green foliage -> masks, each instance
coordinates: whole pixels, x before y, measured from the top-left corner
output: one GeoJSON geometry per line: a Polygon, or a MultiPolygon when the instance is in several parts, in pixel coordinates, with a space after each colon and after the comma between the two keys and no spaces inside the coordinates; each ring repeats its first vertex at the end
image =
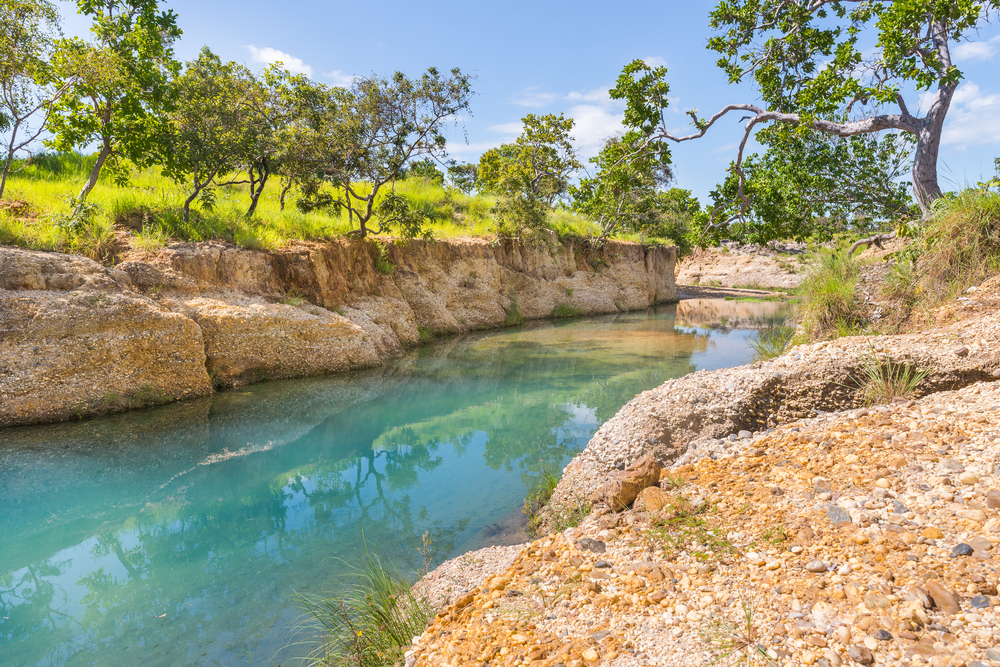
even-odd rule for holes
{"type": "Polygon", "coordinates": [[[524,323],[525,319],[519,308],[516,292],[512,290],[510,295],[511,299],[511,305],[502,326],[506,327],[517,326],[524,323]]]}
{"type": "Polygon", "coordinates": [[[572,305],[563,303],[556,305],[550,313],[549,317],[554,318],[571,318],[581,316],[581,311],[572,305]]]}
{"type": "Polygon", "coordinates": [[[804,300],[802,308],[802,322],[807,334],[811,338],[820,338],[834,333],[838,336],[855,334],[864,323],[861,313],[861,300],[855,289],[859,275],[859,260],[848,257],[846,253],[828,252],[822,255],[818,265],[802,284],[801,291],[804,300]]]}
{"type": "Polygon", "coordinates": [[[908,185],[899,180],[910,168],[913,140],[906,134],[863,135],[842,139],[812,131],[794,131],[786,126],[775,126],[759,132],[756,138],[768,148],[763,155],[750,155],[739,170],[731,170],[725,181],[711,193],[715,218],[732,222],[707,226],[702,233],[703,242],[732,238],[762,245],[776,239],[811,237],[818,241],[828,241],[837,233],[870,233],[886,221],[917,214],[912,207],[908,185]],[[746,203],[740,197],[740,178],[746,203]]]}
{"type": "Polygon", "coordinates": [[[97,143],[101,147],[90,175],[78,196],[78,202],[85,202],[106,163],[119,181],[128,178],[128,163],[147,164],[159,154],[158,144],[162,139],[162,112],[170,108],[169,81],[180,69],[173,57],[172,43],[182,35],[175,16],[171,10],[159,11],[158,0],[77,0],[79,13],[91,18],[94,41],[89,43],[77,38],[60,40],[51,79],[70,85],[67,94],[58,100],[49,123],[52,136],[47,145],[63,152],[97,143]]]}
{"type": "Polygon", "coordinates": [[[325,638],[311,655],[310,664],[319,667],[390,667],[402,663],[405,651],[410,647],[412,638],[422,633],[433,615],[428,604],[413,594],[410,582],[375,553],[368,549],[360,565],[351,571],[347,592],[340,597],[328,598],[300,594],[299,599],[311,617],[310,626],[325,633],[325,638]]]}
{"type": "Polygon", "coordinates": [[[864,404],[868,406],[880,404],[886,404],[898,399],[909,399],[915,395],[921,382],[929,375],[929,370],[921,370],[909,363],[895,363],[887,353],[880,357],[869,345],[869,350],[861,360],[858,375],[854,379],[860,391],[864,404]]]}
{"type": "Polygon", "coordinates": [[[381,275],[390,275],[395,272],[396,266],[391,263],[389,257],[389,248],[391,244],[376,240],[372,242],[372,246],[374,253],[375,268],[381,275]]]}
{"type": "Polygon", "coordinates": [[[412,162],[408,165],[403,172],[404,178],[422,178],[429,182],[440,186],[444,186],[444,173],[437,167],[437,163],[432,158],[426,158],[412,162]]]}
{"type": "Polygon", "coordinates": [[[66,92],[64,87],[44,84],[49,66],[48,60],[59,30],[59,13],[55,6],[46,0],[0,0],[0,133],[3,137],[3,159],[0,177],[0,199],[2,199],[10,169],[16,156],[29,148],[44,130],[45,120],[53,103],[66,92]]]}
{"type": "Polygon", "coordinates": [[[784,353],[795,335],[795,327],[786,325],[779,325],[756,331],[755,336],[747,341],[754,353],[754,361],[766,361],[777,357],[784,353]]]}
{"type": "Polygon", "coordinates": [[[413,236],[420,231],[422,221],[413,209],[402,206],[399,200],[380,208],[378,197],[381,189],[399,179],[406,164],[421,157],[444,159],[446,141],[441,131],[443,124],[468,107],[471,94],[470,78],[455,68],[448,77],[431,67],[420,79],[410,79],[398,72],[388,79],[378,77],[356,78],[349,89],[333,88],[335,117],[330,124],[330,145],[325,174],[344,194],[344,205],[360,236],[397,230],[405,237],[413,236]],[[361,191],[357,185],[360,181],[370,185],[369,192],[361,191]]]}
{"type": "Polygon", "coordinates": [[[448,176],[453,187],[466,194],[470,194],[477,186],[477,179],[478,165],[469,163],[461,163],[451,160],[448,164],[448,176]]]}
{"type": "Polygon", "coordinates": [[[540,231],[545,225],[548,213],[556,202],[569,191],[569,177],[581,167],[569,134],[574,124],[574,120],[552,114],[540,116],[530,114],[522,119],[523,131],[513,144],[506,144],[483,153],[476,171],[476,186],[498,198],[494,211],[497,235],[521,239],[540,231]]]}
{"type": "Polygon", "coordinates": [[[524,499],[523,513],[528,516],[528,522],[527,533],[533,537],[538,537],[537,532],[543,520],[541,511],[549,502],[559,481],[559,477],[548,470],[542,469],[530,488],[524,499]]]}

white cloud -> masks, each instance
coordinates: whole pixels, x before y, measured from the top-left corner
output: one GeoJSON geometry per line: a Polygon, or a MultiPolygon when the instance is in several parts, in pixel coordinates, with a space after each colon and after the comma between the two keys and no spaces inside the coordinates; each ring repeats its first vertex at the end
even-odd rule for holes
{"type": "Polygon", "coordinates": [[[663,58],[658,56],[648,56],[642,59],[644,63],[650,67],[667,67],[668,65],[667,61],[663,58]]]}
{"type": "Polygon", "coordinates": [[[955,62],[980,60],[987,61],[991,60],[1000,47],[1000,36],[996,36],[986,41],[972,42],[963,42],[950,49],[955,62]]]}
{"type": "Polygon", "coordinates": [[[254,45],[248,45],[247,48],[250,51],[253,61],[262,64],[271,64],[280,62],[284,68],[292,74],[304,74],[310,78],[313,74],[313,70],[311,66],[305,64],[301,59],[271,47],[267,47],[259,48],[254,45]]]}
{"type": "Polygon", "coordinates": [[[972,82],[961,84],[953,98],[942,136],[942,144],[966,148],[986,144],[1000,144],[1000,93],[984,93],[978,85],[972,82]]]}
{"type": "Polygon", "coordinates": [[[609,98],[607,88],[597,88],[590,91],[580,92],[574,91],[569,93],[566,99],[573,101],[577,101],[600,102],[609,98]]]}
{"type": "Polygon", "coordinates": [[[524,89],[510,100],[511,103],[520,106],[536,108],[544,107],[549,105],[557,99],[556,94],[539,91],[536,87],[524,89]]]}
{"type": "Polygon", "coordinates": [[[332,70],[332,71],[324,73],[324,76],[333,81],[334,86],[345,87],[349,87],[353,82],[354,76],[343,73],[341,70],[332,70]]]}
{"type": "Polygon", "coordinates": [[[522,128],[522,123],[519,121],[507,123],[489,126],[489,130],[500,135],[514,137],[518,136],[521,132],[522,128]]]}

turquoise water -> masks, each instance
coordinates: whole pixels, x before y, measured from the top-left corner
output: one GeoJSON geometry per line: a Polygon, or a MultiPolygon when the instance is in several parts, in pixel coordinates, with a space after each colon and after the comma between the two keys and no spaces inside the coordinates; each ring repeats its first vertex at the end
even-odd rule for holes
{"type": "Polygon", "coordinates": [[[307,652],[309,636],[292,632],[301,613],[293,593],[333,594],[343,581],[344,561],[352,561],[368,539],[408,571],[422,568],[421,547],[427,537],[432,564],[474,548],[513,539],[525,491],[542,470],[558,471],[584,446],[597,427],[637,393],[696,369],[745,364],[749,330],[719,329],[719,315],[737,307],[763,318],[779,316],[783,304],[736,304],[714,301],[706,309],[684,304],[647,313],[570,321],[445,340],[371,371],[258,385],[179,404],[89,421],[0,431],[0,666],[71,665],[130,666],[283,664],[307,652]]]}

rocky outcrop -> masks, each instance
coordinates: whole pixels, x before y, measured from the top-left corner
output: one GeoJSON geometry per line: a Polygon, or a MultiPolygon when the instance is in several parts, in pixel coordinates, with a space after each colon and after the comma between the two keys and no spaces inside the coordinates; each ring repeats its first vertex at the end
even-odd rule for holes
{"type": "Polygon", "coordinates": [[[251,251],[220,242],[176,244],[155,254],[135,255],[111,269],[79,256],[0,247],[0,426],[35,423],[102,413],[209,393],[215,388],[276,378],[298,377],[375,366],[430,335],[500,327],[509,322],[555,315],[608,313],[640,309],[677,298],[673,279],[676,250],[612,242],[595,251],[553,239],[537,246],[475,240],[437,241],[412,240],[404,245],[351,240],[296,245],[273,252],[251,251]]]}
{"type": "Polygon", "coordinates": [[[729,242],[715,248],[696,249],[677,265],[677,285],[691,285],[748,288],[789,289],[799,286],[804,279],[811,260],[806,253],[806,244],[778,244],[774,247],[766,246],[743,245],[729,242]]]}

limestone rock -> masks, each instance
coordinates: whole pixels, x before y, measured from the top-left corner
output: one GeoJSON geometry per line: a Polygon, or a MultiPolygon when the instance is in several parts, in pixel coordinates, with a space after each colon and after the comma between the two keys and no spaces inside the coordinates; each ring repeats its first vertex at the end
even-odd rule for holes
{"type": "Polygon", "coordinates": [[[635,502],[635,506],[640,509],[650,512],[656,512],[671,504],[672,500],[671,496],[658,486],[649,486],[642,490],[639,494],[635,502]]]}
{"type": "Polygon", "coordinates": [[[619,473],[601,487],[598,496],[598,500],[605,503],[615,511],[619,511],[630,507],[643,490],[658,483],[661,472],[661,466],[652,456],[646,455],[636,460],[623,471],[619,473]]]}
{"type": "Polygon", "coordinates": [[[204,345],[200,329],[190,318],[167,311],[146,297],[125,293],[82,290],[68,292],[0,290],[0,415],[0,426],[62,420],[203,395],[213,390],[205,366],[204,345]]]}
{"type": "Polygon", "coordinates": [[[942,584],[936,580],[928,580],[925,584],[925,588],[932,599],[936,607],[946,614],[957,614],[960,610],[957,596],[942,584]]]}

